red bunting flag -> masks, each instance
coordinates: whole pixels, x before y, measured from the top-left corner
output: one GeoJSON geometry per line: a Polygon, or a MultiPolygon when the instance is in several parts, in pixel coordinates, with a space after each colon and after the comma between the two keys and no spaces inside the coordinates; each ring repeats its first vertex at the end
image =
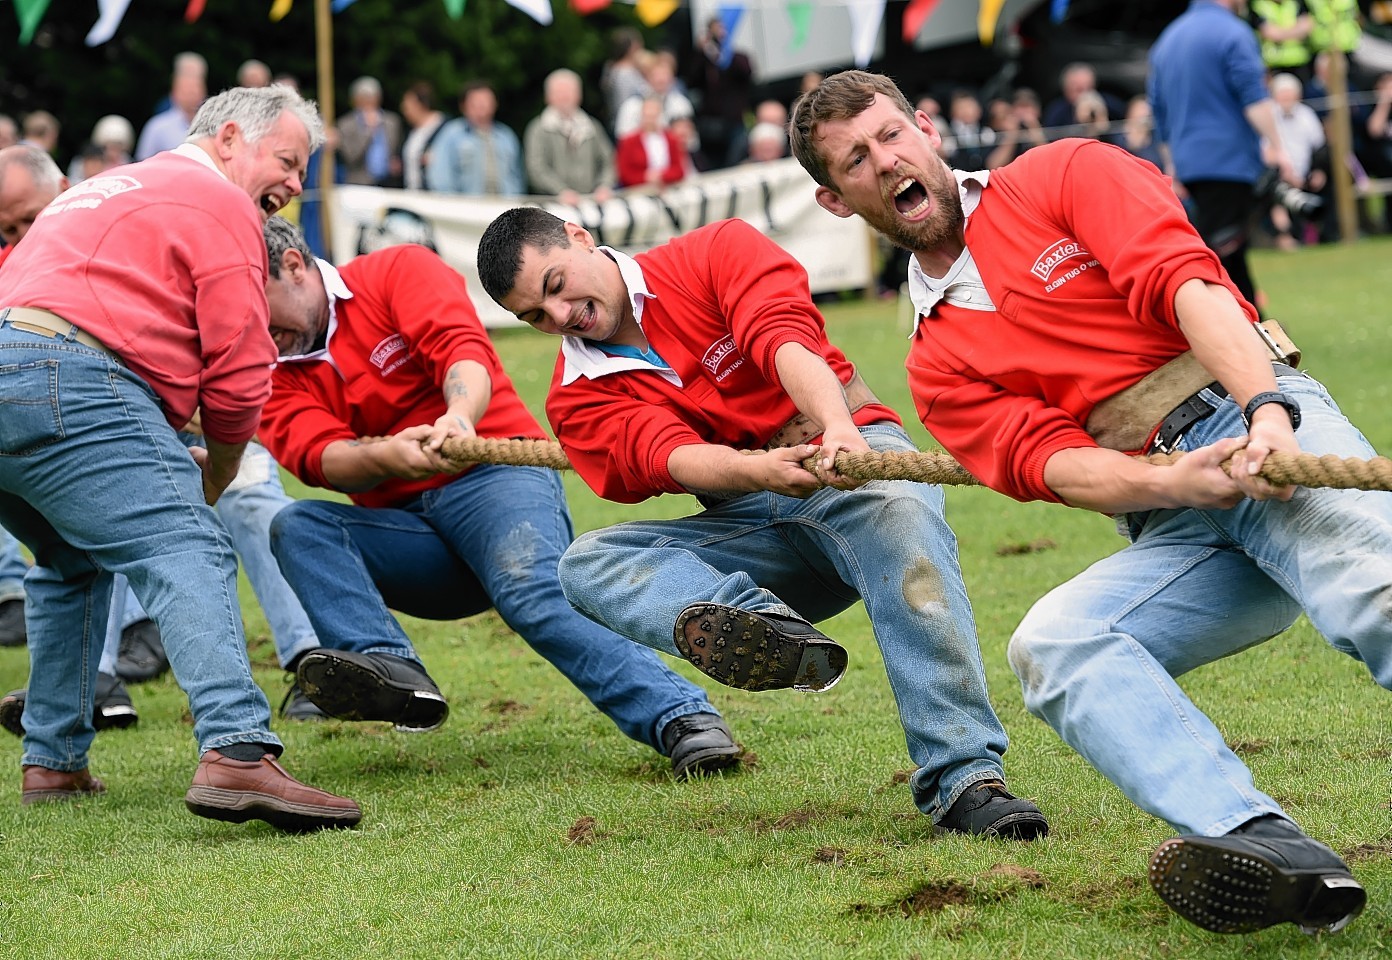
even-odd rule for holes
{"type": "Polygon", "coordinates": [[[903,16],[902,23],[902,35],[905,43],[911,44],[916,38],[924,25],[938,4],[939,0],[910,0],[903,16]]]}
{"type": "Polygon", "coordinates": [[[206,0],[189,0],[184,16],[186,23],[192,23],[198,20],[204,11],[206,0]]]}
{"type": "Polygon", "coordinates": [[[612,0],[569,0],[569,4],[574,11],[583,16],[587,16],[604,9],[610,6],[612,0]]]}

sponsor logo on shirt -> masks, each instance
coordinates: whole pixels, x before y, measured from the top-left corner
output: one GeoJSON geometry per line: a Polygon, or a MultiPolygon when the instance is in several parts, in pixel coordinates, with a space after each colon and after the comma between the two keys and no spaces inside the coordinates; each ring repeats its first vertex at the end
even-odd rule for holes
{"type": "Polygon", "coordinates": [[[41,212],[41,216],[53,215],[68,210],[97,208],[106,200],[123,193],[143,188],[142,184],[130,176],[116,175],[87,179],[67,190],[41,212]]]}
{"type": "Polygon", "coordinates": [[[384,377],[408,361],[410,357],[406,342],[400,334],[394,334],[380,341],[371,351],[369,359],[379,370],[384,377]]]}
{"type": "Polygon", "coordinates": [[[740,354],[732,337],[728,336],[709,347],[702,358],[702,364],[712,375],[717,382],[722,382],[745,362],[745,358],[740,354]]]}
{"type": "Polygon", "coordinates": [[[1057,267],[1067,261],[1080,258],[1091,258],[1090,252],[1075,240],[1068,238],[1063,238],[1050,245],[1038,256],[1030,271],[1041,280],[1047,282],[1057,267]]]}

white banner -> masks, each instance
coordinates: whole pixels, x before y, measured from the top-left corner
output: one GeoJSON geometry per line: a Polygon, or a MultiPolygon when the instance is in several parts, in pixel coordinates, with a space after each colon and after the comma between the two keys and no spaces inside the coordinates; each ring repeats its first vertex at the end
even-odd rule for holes
{"type": "Polygon", "coordinates": [[[868,228],[858,218],[840,219],[820,208],[814,198],[814,182],[793,159],[746,165],[689,178],[656,194],[639,190],[619,192],[602,206],[584,199],[577,208],[559,204],[552,198],[503,198],[468,196],[345,185],[334,187],[333,260],[341,265],[358,254],[399,242],[429,242],[467,281],[478,315],[488,327],[518,323],[483,292],[476,270],[478,241],[487,225],[502,211],[521,204],[535,204],[585,226],[601,243],[635,254],[704,224],[735,217],[743,219],[777,242],[806,268],[812,293],[864,288],[872,286],[872,241],[868,228]]]}

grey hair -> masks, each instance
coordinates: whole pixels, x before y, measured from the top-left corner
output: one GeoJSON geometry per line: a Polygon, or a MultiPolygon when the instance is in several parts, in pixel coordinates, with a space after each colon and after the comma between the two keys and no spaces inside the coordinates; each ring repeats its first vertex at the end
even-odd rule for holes
{"type": "Polygon", "coordinates": [[[579,74],[574,71],[567,68],[559,68],[547,75],[544,81],[544,91],[548,92],[552,89],[554,84],[564,81],[573,81],[577,87],[583,88],[583,81],[579,74]]]}
{"type": "Polygon", "coordinates": [[[315,256],[299,228],[288,220],[280,216],[271,216],[263,227],[263,236],[266,244],[269,263],[269,274],[271,279],[279,279],[283,254],[291,248],[300,252],[307,264],[315,265],[315,256]]]}
{"type": "Polygon", "coordinates": [[[226,121],[236,123],[244,139],[251,144],[258,141],[270,131],[282,114],[288,112],[304,125],[309,136],[309,147],[311,153],[324,143],[324,126],[313,102],[304,100],[297,91],[286,85],[273,85],[262,88],[234,87],[207,99],[195,114],[185,142],[194,142],[214,135],[226,121]]]}
{"type": "Polygon", "coordinates": [[[381,84],[375,77],[365,76],[355,80],[350,87],[350,100],[356,99],[361,94],[369,94],[380,100],[383,96],[381,84]]]}
{"type": "Polygon", "coordinates": [[[0,180],[11,166],[19,166],[27,170],[37,188],[58,194],[64,174],[49,154],[41,148],[30,144],[18,144],[0,150],[0,180]]]}
{"type": "Polygon", "coordinates": [[[186,51],[176,55],[173,62],[173,73],[176,75],[187,72],[195,72],[202,76],[206,77],[208,67],[206,59],[196,52],[186,51]]]}

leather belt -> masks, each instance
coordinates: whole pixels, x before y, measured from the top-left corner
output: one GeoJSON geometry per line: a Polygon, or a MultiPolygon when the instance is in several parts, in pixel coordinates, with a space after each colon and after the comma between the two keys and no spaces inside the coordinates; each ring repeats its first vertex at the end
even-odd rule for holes
{"type": "MultiPolygon", "coordinates": [[[[795,446],[805,443],[824,432],[824,427],[800,412],[775,432],[764,445],[765,450],[795,446]]],[[[857,371],[853,375],[850,381],[843,385],[843,390],[849,410],[853,413],[865,406],[879,401],[857,371]]]]}
{"type": "MultiPolygon", "coordinates": [[[[1200,394],[1206,389],[1218,395],[1220,400],[1227,399],[1230,392],[1215,380],[1184,400],[1163,419],[1148,450],[1154,452],[1171,453],[1190,427],[1214,413],[1218,407],[1200,394]]],[[[1282,376],[1299,375],[1299,371],[1284,363],[1272,361],[1273,373],[1278,377],[1282,376]]]]}
{"type": "Polygon", "coordinates": [[[25,307],[7,307],[0,310],[0,324],[7,322],[16,329],[26,332],[49,337],[66,338],[70,336],[74,341],[98,351],[119,362],[119,356],[95,337],[50,311],[41,308],[25,307]]]}

